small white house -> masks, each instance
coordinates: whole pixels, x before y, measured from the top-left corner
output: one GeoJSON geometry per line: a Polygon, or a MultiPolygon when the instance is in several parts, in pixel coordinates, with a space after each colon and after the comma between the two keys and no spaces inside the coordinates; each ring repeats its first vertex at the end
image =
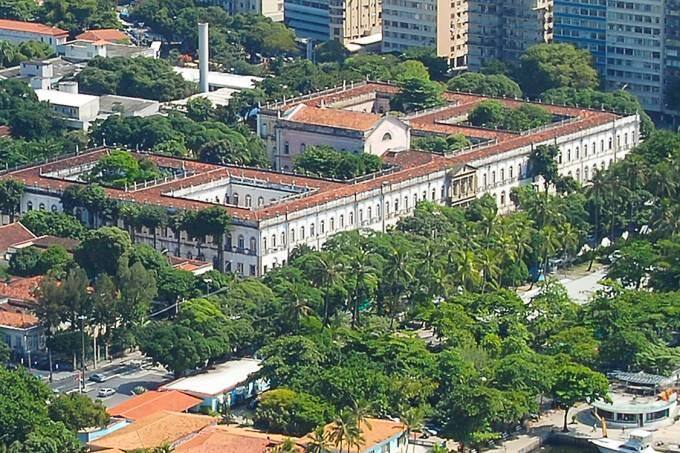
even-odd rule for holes
{"type": "Polygon", "coordinates": [[[97,117],[100,108],[99,97],[88,95],[78,93],[77,82],[60,82],[60,90],[55,90],[39,89],[35,91],[39,101],[48,103],[54,112],[63,117],[70,128],[85,130],[89,129],[90,125],[97,117]]]}

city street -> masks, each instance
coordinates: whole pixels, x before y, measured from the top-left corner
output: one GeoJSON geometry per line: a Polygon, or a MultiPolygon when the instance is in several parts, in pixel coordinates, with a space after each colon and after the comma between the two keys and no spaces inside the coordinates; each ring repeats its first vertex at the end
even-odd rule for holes
{"type": "MultiPolygon", "coordinates": [[[[106,366],[86,371],[85,394],[94,399],[98,399],[97,392],[102,388],[112,388],[117,391],[114,395],[101,399],[107,407],[112,407],[133,396],[132,391],[135,387],[141,386],[149,390],[155,389],[163,383],[172,379],[172,375],[167,373],[162,367],[152,367],[148,360],[133,360],[118,361],[106,366]],[[88,379],[93,373],[102,374],[108,378],[105,382],[94,382],[88,379]]],[[[54,374],[54,381],[49,385],[55,392],[64,393],[78,392],[77,372],[62,372],[54,374]]],[[[42,371],[38,374],[47,376],[48,373],[42,371]]]]}

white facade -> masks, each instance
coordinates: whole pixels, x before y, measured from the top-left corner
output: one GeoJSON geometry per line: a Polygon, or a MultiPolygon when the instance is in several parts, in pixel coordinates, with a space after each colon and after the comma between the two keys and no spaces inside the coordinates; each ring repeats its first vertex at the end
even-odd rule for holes
{"type": "Polygon", "coordinates": [[[200,0],[199,3],[220,6],[232,14],[237,13],[259,14],[269,18],[276,22],[282,22],[284,19],[284,0],[200,0]]]}
{"type": "Polygon", "coordinates": [[[99,112],[99,97],[58,90],[49,90],[40,89],[34,90],[40,102],[47,102],[55,113],[64,118],[68,126],[73,128],[87,130],[91,122],[95,120],[99,112]]]}
{"type": "Polygon", "coordinates": [[[19,44],[29,41],[36,41],[44,43],[48,45],[54,50],[61,44],[65,43],[68,36],[68,32],[57,28],[35,23],[24,22],[0,19],[0,41],[8,41],[13,44],[19,44]]]}

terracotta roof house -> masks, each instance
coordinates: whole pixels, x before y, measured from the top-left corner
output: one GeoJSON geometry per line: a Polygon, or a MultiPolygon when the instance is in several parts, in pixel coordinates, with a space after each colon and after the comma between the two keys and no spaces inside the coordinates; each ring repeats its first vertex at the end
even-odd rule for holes
{"type": "MultiPolygon", "coordinates": [[[[403,423],[396,421],[372,418],[368,418],[360,427],[363,440],[361,447],[356,450],[352,449],[358,453],[369,453],[387,451],[394,453],[406,453],[408,448],[407,427],[403,423]]],[[[323,428],[328,435],[333,432],[334,426],[331,422],[323,428]]],[[[340,453],[339,446],[330,447],[327,453],[340,453]]],[[[307,436],[304,440],[311,440],[307,436]]]]}
{"type": "Polygon", "coordinates": [[[216,424],[217,418],[201,415],[180,413],[167,411],[161,411],[137,421],[111,433],[86,444],[92,452],[115,450],[126,452],[144,448],[155,448],[167,444],[175,448],[193,437],[205,428],[216,424]]]}
{"type": "MultiPolygon", "coordinates": [[[[177,453],[268,453],[288,439],[286,436],[266,433],[247,428],[223,425],[207,427],[193,438],[177,447],[175,451],[177,453]]],[[[306,450],[302,439],[296,438],[289,438],[295,443],[295,451],[302,453],[306,450]]]]}
{"type": "Polygon", "coordinates": [[[9,259],[6,256],[9,247],[14,244],[34,239],[37,237],[34,234],[19,222],[15,222],[4,226],[0,226],[0,258],[5,259],[9,259]]]}
{"type": "Polygon", "coordinates": [[[115,29],[94,29],[92,30],[87,30],[76,36],[75,40],[94,41],[92,42],[102,41],[106,43],[129,43],[129,37],[122,31],[115,29]]]}
{"type": "Polygon", "coordinates": [[[168,391],[164,392],[152,391],[147,391],[107,410],[110,416],[136,421],[163,411],[184,412],[200,404],[203,400],[178,391],[168,391]]]}
{"type": "Polygon", "coordinates": [[[52,49],[56,49],[56,46],[65,43],[69,32],[58,28],[39,23],[18,21],[14,20],[0,19],[0,40],[6,40],[13,44],[18,44],[28,41],[38,41],[48,44],[52,49]]]}

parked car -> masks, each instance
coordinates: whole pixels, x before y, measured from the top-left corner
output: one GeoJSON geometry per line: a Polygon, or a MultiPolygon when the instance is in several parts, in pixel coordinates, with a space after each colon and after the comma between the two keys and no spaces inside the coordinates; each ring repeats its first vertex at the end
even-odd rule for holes
{"type": "Polygon", "coordinates": [[[109,378],[103,374],[98,373],[94,373],[89,376],[89,380],[94,382],[101,383],[102,383],[108,380],[109,378]]]}
{"type": "Polygon", "coordinates": [[[116,393],[116,390],[112,388],[101,388],[100,390],[99,388],[97,395],[102,398],[110,397],[116,393]]]}

